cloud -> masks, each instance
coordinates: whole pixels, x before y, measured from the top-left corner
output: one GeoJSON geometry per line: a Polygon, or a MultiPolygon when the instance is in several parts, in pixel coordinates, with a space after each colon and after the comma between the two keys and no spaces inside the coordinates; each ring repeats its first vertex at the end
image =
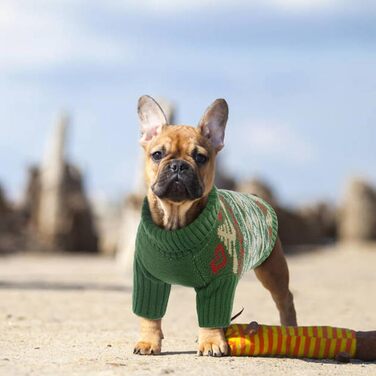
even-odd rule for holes
{"type": "MultiPolygon", "coordinates": [[[[143,59],[145,49],[154,52],[156,43],[163,48],[163,42],[168,46],[166,53],[170,53],[172,44],[174,50],[183,48],[183,53],[187,53],[187,47],[190,43],[192,52],[202,43],[201,50],[205,52],[209,47],[219,43],[219,48],[225,48],[226,44],[246,46],[268,45],[271,40],[282,46],[283,41],[308,40],[323,37],[327,40],[329,35],[338,35],[323,25],[313,25],[314,32],[308,27],[309,36],[299,22],[296,28],[290,19],[278,24],[280,13],[303,11],[310,16],[314,11],[343,10],[345,2],[348,10],[362,7],[354,0],[343,2],[336,0],[215,0],[131,0],[127,1],[109,0],[105,1],[95,0],[2,0],[0,6],[0,68],[3,73],[46,68],[68,64],[75,65],[84,65],[129,66],[143,59]],[[273,22],[273,28],[265,27],[265,21],[254,14],[268,15],[274,12],[278,17],[273,22]],[[227,10],[234,10],[250,18],[225,21],[224,17],[228,15],[227,10]],[[193,21],[177,17],[192,10],[198,14],[193,21]],[[233,27],[232,33],[223,29],[226,22],[226,27],[233,27]],[[162,28],[159,18],[164,16],[162,28]],[[166,16],[170,18],[171,22],[165,23],[166,16]],[[110,32],[113,22],[117,26],[110,32]],[[208,20],[208,14],[215,18],[208,20]],[[206,27],[203,33],[199,27],[206,27]],[[218,29],[222,35],[218,39],[218,29]],[[171,14],[177,16],[171,20],[171,14]],[[191,27],[193,22],[198,27],[191,27]]],[[[366,2],[362,9],[367,14],[376,8],[371,2],[366,2]]],[[[370,33],[369,28],[363,27],[352,27],[360,33],[370,33]]],[[[346,30],[340,29],[339,34],[347,36],[346,30]]]]}
{"type": "Polygon", "coordinates": [[[288,10],[310,10],[308,11],[314,10],[327,9],[339,7],[341,4],[339,0],[313,0],[315,1],[309,0],[271,0],[273,1],[268,1],[269,5],[278,8],[288,10]]]}
{"type": "MultiPolygon", "coordinates": [[[[342,0],[251,0],[253,1],[245,0],[182,0],[178,1],[170,0],[132,0],[125,2],[120,2],[116,0],[108,0],[105,6],[114,7],[120,9],[135,9],[155,12],[155,11],[167,13],[179,13],[189,11],[194,11],[203,10],[211,8],[217,9],[227,9],[242,8],[251,10],[254,9],[262,9],[276,11],[284,11],[288,12],[303,11],[308,12],[344,8],[344,6],[354,8],[358,6],[357,1],[353,0],[348,1],[344,4],[342,0]]],[[[366,6],[372,6],[372,2],[367,2],[366,6]]]]}
{"type": "Polygon", "coordinates": [[[235,135],[236,140],[230,140],[231,145],[236,145],[237,148],[245,150],[250,156],[293,162],[293,164],[303,164],[315,160],[315,151],[312,144],[308,142],[295,130],[290,126],[261,121],[251,121],[246,124],[240,126],[235,135]]]}
{"type": "Polygon", "coordinates": [[[42,1],[36,2],[29,2],[21,0],[2,0],[0,7],[0,70],[7,71],[29,70],[35,68],[44,68],[59,64],[82,64],[95,62],[98,64],[123,62],[131,59],[132,56],[124,41],[120,44],[102,34],[97,33],[80,21],[78,8],[69,10],[70,1],[55,1],[52,6],[46,6],[46,2],[42,1]],[[64,4],[69,7],[64,8],[64,4]]]}

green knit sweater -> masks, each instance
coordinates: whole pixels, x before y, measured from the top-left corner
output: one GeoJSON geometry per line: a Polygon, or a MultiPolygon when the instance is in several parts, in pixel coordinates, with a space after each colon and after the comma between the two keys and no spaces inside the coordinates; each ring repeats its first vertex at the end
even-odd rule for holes
{"type": "Polygon", "coordinates": [[[245,272],[260,265],[271,253],[277,237],[277,217],[270,205],[257,196],[218,189],[214,187],[209,195],[207,205],[197,219],[187,226],[181,229],[170,231],[162,229],[153,223],[147,200],[143,204],[141,221],[138,230],[134,263],[133,308],[134,314],[151,319],[160,319],[165,315],[171,284],[177,284],[195,288],[199,327],[225,327],[229,325],[236,286],[241,275],[245,272]]]}

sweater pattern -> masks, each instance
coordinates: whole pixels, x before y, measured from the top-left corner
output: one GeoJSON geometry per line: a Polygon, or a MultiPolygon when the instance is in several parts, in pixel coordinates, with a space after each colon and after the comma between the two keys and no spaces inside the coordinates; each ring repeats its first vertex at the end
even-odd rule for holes
{"type": "Polygon", "coordinates": [[[247,271],[260,265],[270,254],[274,246],[277,235],[277,219],[274,211],[269,204],[257,196],[224,190],[218,190],[213,186],[206,206],[200,215],[190,225],[178,230],[168,231],[160,228],[153,223],[147,201],[145,198],[136,241],[136,247],[134,267],[133,310],[139,316],[155,319],[163,316],[166,308],[171,284],[178,284],[195,288],[197,295],[197,309],[200,327],[221,327],[229,324],[236,285],[241,276],[247,271]]]}

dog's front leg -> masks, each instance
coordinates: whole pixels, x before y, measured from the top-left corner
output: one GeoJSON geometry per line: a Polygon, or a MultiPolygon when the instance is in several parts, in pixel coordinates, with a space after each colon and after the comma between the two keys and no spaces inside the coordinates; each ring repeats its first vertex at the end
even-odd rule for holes
{"type": "Polygon", "coordinates": [[[157,320],[152,320],[144,318],[141,318],[140,324],[141,328],[140,339],[135,346],[134,351],[135,354],[148,355],[160,354],[161,350],[161,344],[163,337],[161,326],[161,319],[157,320]]]}
{"type": "Polygon", "coordinates": [[[198,355],[215,356],[219,357],[228,354],[228,345],[225,339],[224,332],[223,328],[200,328],[199,332],[198,345],[199,343],[198,351],[198,355]]]}

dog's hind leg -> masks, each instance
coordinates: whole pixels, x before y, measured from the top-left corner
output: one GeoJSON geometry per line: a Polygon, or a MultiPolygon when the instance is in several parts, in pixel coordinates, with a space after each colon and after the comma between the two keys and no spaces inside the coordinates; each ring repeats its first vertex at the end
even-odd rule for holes
{"type": "Polygon", "coordinates": [[[257,277],[261,282],[265,288],[269,290],[276,305],[279,311],[281,325],[288,326],[297,326],[296,314],[293,300],[293,296],[289,289],[289,273],[287,263],[283,251],[280,240],[277,239],[275,246],[270,256],[260,266],[255,269],[255,273],[257,277]]]}

